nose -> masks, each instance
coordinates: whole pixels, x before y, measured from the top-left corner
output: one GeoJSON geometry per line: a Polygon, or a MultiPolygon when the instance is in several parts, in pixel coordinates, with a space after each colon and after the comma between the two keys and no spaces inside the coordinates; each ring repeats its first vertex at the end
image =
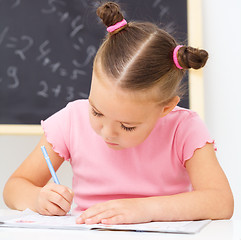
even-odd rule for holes
{"type": "Polygon", "coordinates": [[[116,131],[116,126],[114,124],[110,123],[106,123],[102,125],[101,134],[102,137],[107,140],[112,140],[116,138],[118,134],[117,129],[116,131]]]}

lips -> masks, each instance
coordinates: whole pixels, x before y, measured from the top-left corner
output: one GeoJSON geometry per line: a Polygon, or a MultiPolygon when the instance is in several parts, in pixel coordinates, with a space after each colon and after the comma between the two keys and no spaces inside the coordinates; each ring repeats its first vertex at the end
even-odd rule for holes
{"type": "Polygon", "coordinates": [[[112,143],[105,141],[107,144],[114,146],[118,145],[119,144],[113,143],[112,143]]]}

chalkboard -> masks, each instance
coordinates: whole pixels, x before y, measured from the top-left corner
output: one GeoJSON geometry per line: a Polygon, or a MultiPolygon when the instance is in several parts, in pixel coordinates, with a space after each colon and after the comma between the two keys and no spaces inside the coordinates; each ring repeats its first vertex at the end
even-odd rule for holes
{"type": "MultiPolygon", "coordinates": [[[[81,98],[88,98],[92,71],[93,58],[106,33],[105,27],[101,23],[95,13],[97,2],[92,0],[0,0],[0,124],[39,124],[41,119],[45,119],[63,107],[69,102],[81,98]]],[[[187,0],[121,0],[116,2],[120,3],[124,11],[127,20],[141,20],[155,22],[175,36],[179,42],[186,43],[187,37],[187,0]]],[[[188,96],[179,104],[185,107],[189,106],[188,96]]],[[[186,77],[183,82],[188,82],[186,77]]]]}

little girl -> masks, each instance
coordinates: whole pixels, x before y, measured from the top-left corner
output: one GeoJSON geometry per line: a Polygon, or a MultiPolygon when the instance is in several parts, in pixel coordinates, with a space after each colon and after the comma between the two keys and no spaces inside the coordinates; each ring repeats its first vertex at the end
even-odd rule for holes
{"type": "Polygon", "coordinates": [[[65,215],[70,209],[74,197],[78,211],[84,211],[76,220],[77,223],[92,224],[96,223],[113,224],[159,221],[210,219],[222,219],[231,218],[233,211],[233,197],[227,180],[216,158],[214,147],[214,141],[210,136],[204,124],[195,112],[177,106],[180,99],[180,82],[187,68],[199,69],[205,65],[208,57],[207,51],[178,45],[172,36],[151,23],[133,22],[127,23],[116,3],[109,2],[101,5],[97,10],[97,14],[107,27],[108,35],[99,49],[94,60],[92,82],[89,99],[71,102],[64,108],[46,120],[41,122],[44,132],[39,144],[7,181],[4,191],[4,200],[10,208],[21,210],[28,208],[45,215],[65,215]],[[56,171],[65,160],[70,162],[73,170],[73,191],[66,186],[49,183],[51,176],[41,150],[44,144],[56,171]]]}

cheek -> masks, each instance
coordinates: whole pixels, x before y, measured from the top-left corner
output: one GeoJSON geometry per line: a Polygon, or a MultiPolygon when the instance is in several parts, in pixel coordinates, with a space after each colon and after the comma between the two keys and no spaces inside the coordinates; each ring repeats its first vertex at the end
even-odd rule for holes
{"type": "Polygon", "coordinates": [[[138,145],[144,141],[145,141],[145,140],[150,134],[153,128],[152,126],[149,126],[144,128],[139,130],[139,131],[135,133],[133,131],[133,135],[130,135],[129,139],[127,141],[130,143],[128,144],[134,145],[138,145]]]}
{"type": "Polygon", "coordinates": [[[122,142],[123,146],[124,146],[128,148],[130,147],[134,147],[140,144],[146,139],[149,134],[149,130],[147,133],[146,129],[141,129],[143,130],[136,130],[135,132],[127,133],[129,134],[124,134],[124,136],[122,138],[123,144],[122,142]]]}
{"type": "Polygon", "coordinates": [[[101,128],[101,124],[99,120],[98,122],[98,118],[97,120],[96,117],[95,117],[91,114],[90,113],[89,118],[90,124],[93,129],[96,133],[99,133],[101,128]]]}

